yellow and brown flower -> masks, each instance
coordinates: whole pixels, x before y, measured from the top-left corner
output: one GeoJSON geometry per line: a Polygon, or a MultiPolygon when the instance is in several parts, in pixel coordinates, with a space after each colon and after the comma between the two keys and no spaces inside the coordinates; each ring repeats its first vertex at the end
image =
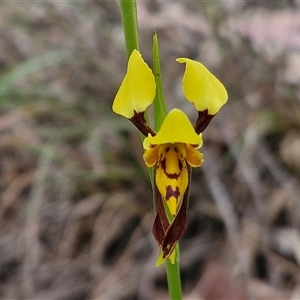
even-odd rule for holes
{"type": "Polygon", "coordinates": [[[183,90],[186,97],[195,107],[198,111],[198,118],[193,126],[184,112],[178,109],[171,110],[166,116],[160,129],[157,133],[150,128],[143,114],[154,99],[156,91],[155,80],[151,70],[142,58],[138,51],[134,50],[129,59],[127,72],[113,103],[113,111],[129,119],[141,132],[145,137],[143,144],[145,151],[143,156],[145,163],[148,167],[154,167],[156,196],[156,216],[152,231],[161,251],[157,262],[157,266],[169,258],[173,263],[175,258],[175,247],[181,235],[185,232],[187,225],[188,188],[190,176],[190,167],[200,167],[203,162],[203,155],[198,150],[202,145],[202,138],[201,134],[218,111],[227,102],[227,94],[226,90],[216,77],[212,74],[200,63],[186,58],[178,58],[178,62],[187,64],[183,80],[183,90]]]}

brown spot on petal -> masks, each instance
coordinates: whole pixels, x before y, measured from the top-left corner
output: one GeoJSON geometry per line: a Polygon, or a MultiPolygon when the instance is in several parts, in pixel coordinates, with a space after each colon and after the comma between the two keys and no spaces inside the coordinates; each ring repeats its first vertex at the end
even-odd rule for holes
{"type": "Polygon", "coordinates": [[[178,166],[181,173],[183,167],[183,163],[182,163],[181,159],[178,158],[178,166]]]}
{"type": "Polygon", "coordinates": [[[165,158],[161,160],[160,161],[160,166],[164,171],[165,174],[166,172],[166,158],[165,158]]]}
{"type": "MultiPolygon", "coordinates": [[[[183,167],[183,165],[180,159],[178,159],[178,165],[180,172],[176,173],[177,172],[172,173],[168,173],[166,169],[167,169],[166,160],[166,158],[165,157],[164,159],[160,160],[160,166],[164,172],[166,176],[170,179],[176,179],[176,180],[181,176],[181,172],[183,167]]],[[[156,166],[159,167],[159,164],[156,166]]]]}
{"type": "Polygon", "coordinates": [[[166,194],[165,199],[167,200],[171,198],[171,197],[175,197],[177,199],[179,198],[180,194],[179,188],[177,187],[176,186],[176,190],[173,190],[171,186],[167,186],[166,190],[166,194]]]}

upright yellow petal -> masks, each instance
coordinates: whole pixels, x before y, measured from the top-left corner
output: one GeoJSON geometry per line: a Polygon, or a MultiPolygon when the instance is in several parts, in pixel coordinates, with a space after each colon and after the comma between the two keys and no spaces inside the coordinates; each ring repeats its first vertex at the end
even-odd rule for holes
{"type": "Polygon", "coordinates": [[[127,72],[120,87],[114,100],[112,108],[114,112],[123,116],[129,119],[133,117],[135,112],[144,112],[147,108],[153,101],[155,96],[156,88],[155,80],[152,71],[144,61],[140,53],[136,50],[134,50],[129,58],[127,72]]]}
{"type": "Polygon", "coordinates": [[[153,167],[156,163],[158,159],[159,146],[157,145],[155,146],[150,148],[145,151],[143,155],[143,158],[147,167],[153,167]]]}
{"type": "Polygon", "coordinates": [[[185,154],[186,154],[185,158],[188,164],[193,167],[198,167],[202,165],[203,161],[203,154],[196,150],[195,148],[188,144],[186,144],[184,145],[185,149],[185,154]]]}
{"type": "Polygon", "coordinates": [[[178,109],[174,109],[169,112],[164,121],[158,133],[154,136],[149,135],[144,141],[144,148],[149,150],[150,145],[155,145],[171,143],[183,143],[195,145],[199,148],[202,144],[202,138],[195,132],[194,128],[185,113],[178,109]]]}
{"type": "Polygon", "coordinates": [[[186,68],[182,83],[185,96],[187,100],[194,104],[198,111],[203,111],[207,109],[210,115],[215,115],[219,110],[227,101],[228,97],[226,89],[220,81],[205,67],[201,63],[185,58],[178,58],[176,62],[182,63],[186,63],[186,68]]]}

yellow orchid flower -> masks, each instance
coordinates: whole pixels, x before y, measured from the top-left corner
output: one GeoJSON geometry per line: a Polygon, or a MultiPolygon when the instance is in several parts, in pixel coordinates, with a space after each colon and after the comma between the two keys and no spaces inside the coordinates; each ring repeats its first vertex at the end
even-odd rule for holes
{"type": "Polygon", "coordinates": [[[149,168],[155,166],[156,171],[155,181],[161,195],[165,199],[171,214],[175,217],[179,205],[188,185],[189,176],[188,171],[188,165],[195,167],[199,166],[203,163],[202,154],[197,150],[202,144],[202,138],[195,131],[187,116],[180,109],[173,109],[167,115],[158,133],[154,136],[148,135],[143,144],[146,151],[143,157],[146,164],[149,168]],[[181,126],[176,126],[177,123],[181,126]]]}
{"type": "Polygon", "coordinates": [[[143,114],[154,99],[156,91],[155,80],[151,70],[145,62],[138,51],[134,50],[129,58],[127,72],[114,100],[112,108],[114,112],[128,118],[141,132],[145,137],[143,144],[145,151],[143,156],[145,163],[148,167],[154,167],[155,173],[156,197],[156,216],[152,231],[161,251],[157,262],[157,266],[169,258],[174,264],[175,254],[174,249],[181,235],[185,232],[187,225],[187,219],[186,214],[188,202],[188,196],[186,192],[189,184],[190,167],[200,167],[203,162],[203,155],[197,149],[202,146],[202,133],[213,117],[226,102],[228,97],[226,90],[216,77],[207,70],[201,63],[185,58],[178,58],[178,62],[187,64],[183,80],[183,91],[188,101],[192,102],[198,111],[198,118],[193,126],[184,112],[178,109],[171,110],[165,118],[160,129],[157,133],[150,128],[143,114]]]}
{"type": "Polygon", "coordinates": [[[145,163],[148,167],[155,167],[155,182],[159,192],[160,196],[157,202],[157,216],[153,226],[153,234],[161,248],[161,252],[156,263],[157,266],[164,262],[167,257],[172,263],[174,263],[175,255],[174,249],[180,236],[186,231],[186,221],[187,197],[184,198],[189,182],[189,166],[194,167],[199,167],[203,162],[203,155],[196,149],[202,146],[202,138],[195,131],[187,116],[180,109],[173,109],[167,115],[158,133],[154,137],[149,134],[142,144],[146,150],[143,156],[145,163]],[[167,217],[162,202],[162,198],[166,202],[169,212],[175,220],[170,224],[167,217]],[[179,130],[174,130],[175,126],[179,130]],[[180,126],[175,125],[180,124],[180,126]]]}

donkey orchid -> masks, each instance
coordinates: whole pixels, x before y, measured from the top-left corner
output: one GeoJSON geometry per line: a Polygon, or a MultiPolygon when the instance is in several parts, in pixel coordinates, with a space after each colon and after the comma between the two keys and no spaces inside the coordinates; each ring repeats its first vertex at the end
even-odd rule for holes
{"type": "Polygon", "coordinates": [[[187,225],[187,219],[186,215],[188,203],[188,196],[186,192],[189,184],[190,167],[200,167],[203,162],[203,155],[197,149],[202,146],[202,132],[220,109],[226,102],[228,97],[226,90],[220,81],[200,63],[186,58],[178,58],[177,62],[187,64],[182,83],[184,94],[189,102],[193,103],[198,112],[198,118],[193,126],[184,112],[176,108],[171,110],[165,118],[158,132],[153,131],[145,119],[144,112],[153,101],[156,93],[156,83],[152,72],[138,51],[134,50],[129,58],[127,72],[114,100],[112,108],[114,112],[128,118],[140,131],[145,137],[143,144],[145,151],[143,157],[147,167],[154,167],[155,172],[156,198],[156,216],[153,227],[153,234],[161,250],[157,265],[161,264],[167,257],[174,263],[175,255],[175,247],[181,235],[185,232],[187,225]]]}

